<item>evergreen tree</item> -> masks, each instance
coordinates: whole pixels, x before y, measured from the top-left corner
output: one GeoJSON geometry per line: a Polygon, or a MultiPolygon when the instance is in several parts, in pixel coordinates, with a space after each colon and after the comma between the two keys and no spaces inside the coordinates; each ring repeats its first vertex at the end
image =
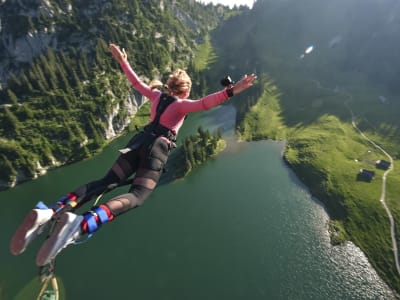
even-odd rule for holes
{"type": "Polygon", "coordinates": [[[49,89],[49,87],[46,79],[40,67],[36,62],[32,67],[29,73],[30,78],[31,82],[35,82],[37,86],[37,87],[42,93],[46,93],[49,89]]]}
{"type": "Polygon", "coordinates": [[[13,105],[18,105],[18,99],[14,92],[10,89],[7,89],[7,93],[10,101],[13,105]]]}
{"type": "Polygon", "coordinates": [[[68,75],[62,63],[57,63],[56,65],[58,76],[59,77],[62,84],[62,89],[68,91],[66,90],[71,90],[71,86],[68,77],[68,75]]]}
{"type": "Polygon", "coordinates": [[[54,67],[55,63],[55,61],[50,62],[50,61],[49,57],[45,57],[42,53],[39,57],[39,61],[38,64],[40,64],[42,70],[46,77],[48,82],[49,82],[49,87],[52,89],[57,89],[58,87],[57,81],[58,82],[54,67]]]}
{"type": "Polygon", "coordinates": [[[11,183],[15,178],[17,174],[17,172],[13,167],[12,163],[9,161],[5,155],[1,154],[0,157],[0,170],[1,168],[2,172],[0,172],[0,180],[3,180],[9,183],[11,183]]]}
{"type": "Polygon", "coordinates": [[[12,136],[18,134],[19,122],[18,118],[14,115],[12,111],[10,111],[8,107],[4,107],[4,118],[3,123],[5,127],[5,129],[4,127],[7,136],[12,136]]]}
{"type": "Polygon", "coordinates": [[[26,72],[22,72],[21,77],[22,85],[26,88],[26,92],[29,94],[33,93],[33,87],[25,73],[26,72]]]}
{"type": "Polygon", "coordinates": [[[93,147],[98,148],[102,146],[103,142],[103,138],[96,127],[95,122],[93,118],[93,115],[90,114],[89,125],[89,136],[92,137],[93,141],[93,147]]]}
{"type": "Polygon", "coordinates": [[[73,69],[72,72],[72,77],[73,83],[72,85],[76,87],[78,94],[79,95],[81,95],[83,92],[83,86],[81,81],[78,76],[76,72],[77,71],[73,69]]]}
{"type": "Polygon", "coordinates": [[[22,91],[21,89],[22,87],[21,81],[18,78],[14,73],[11,73],[8,80],[8,84],[7,84],[9,88],[17,92],[18,93],[22,91]]]}
{"type": "Polygon", "coordinates": [[[21,122],[31,119],[34,117],[34,113],[32,109],[28,106],[30,105],[26,103],[23,103],[19,110],[21,117],[22,117],[21,122]]]}

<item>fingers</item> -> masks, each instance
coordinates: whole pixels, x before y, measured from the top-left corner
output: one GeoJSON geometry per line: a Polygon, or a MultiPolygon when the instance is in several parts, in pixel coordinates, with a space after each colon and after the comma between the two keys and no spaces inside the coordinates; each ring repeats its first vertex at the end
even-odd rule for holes
{"type": "Polygon", "coordinates": [[[110,44],[109,47],[110,51],[113,53],[114,53],[121,51],[119,50],[119,46],[118,46],[114,44],[110,44]]]}
{"type": "Polygon", "coordinates": [[[244,81],[248,83],[251,83],[258,77],[253,73],[250,75],[245,74],[243,78],[244,81]]]}
{"type": "Polygon", "coordinates": [[[121,50],[119,46],[112,43],[110,43],[109,46],[109,48],[112,54],[117,61],[121,62],[127,59],[127,54],[124,48],[121,50]]]}
{"type": "Polygon", "coordinates": [[[245,74],[241,80],[242,84],[245,86],[252,86],[253,84],[253,83],[257,77],[253,72],[251,75],[249,75],[245,74]]]}
{"type": "Polygon", "coordinates": [[[116,58],[120,51],[118,46],[114,44],[110,44],[109,47],[110,50],[113,56],[116,58]]]}
{"type": "Polygon", "coordinates": [[[251,87],[252,86],[254,81],[257,77],[254,73],[250,75],[245,74],[240,81],[239,81],[235,84],[233,88],[234,94],[236,94],[240,93],[245,90],[251,87]]]}

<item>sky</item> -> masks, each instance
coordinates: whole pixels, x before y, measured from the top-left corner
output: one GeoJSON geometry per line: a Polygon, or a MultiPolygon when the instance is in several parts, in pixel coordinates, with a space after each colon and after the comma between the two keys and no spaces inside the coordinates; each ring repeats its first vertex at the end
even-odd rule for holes
{"type": "Polygon", "coordinates": [[[209,3],[211,2],[215,4],[219,4],[218,3],[232,7],[236,4],[237,6],[242,5],[246,5],[250,7],[250,9],[253,5],[254,0],[196,0],[196,1],[208,4],[209,3]]]}

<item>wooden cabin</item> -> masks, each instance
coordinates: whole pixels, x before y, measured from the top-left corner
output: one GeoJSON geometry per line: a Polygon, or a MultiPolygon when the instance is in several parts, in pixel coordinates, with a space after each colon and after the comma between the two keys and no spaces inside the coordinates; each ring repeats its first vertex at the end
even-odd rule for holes
{"type": "Polygon", "coordinates": [[[375,172],[371,170],[364,169],[360,169],[360,171],[357,176],[357,179],[360,180],[370,182],[374,178],[375,174],[375,172]]]}
{"type": "Polygon", "coordinates": [[[377,161],[376,162],[376,167],[379,169],[386,170],[390,168],[391,163],[387,161],[383,160],[379,160],[377,161]]]}

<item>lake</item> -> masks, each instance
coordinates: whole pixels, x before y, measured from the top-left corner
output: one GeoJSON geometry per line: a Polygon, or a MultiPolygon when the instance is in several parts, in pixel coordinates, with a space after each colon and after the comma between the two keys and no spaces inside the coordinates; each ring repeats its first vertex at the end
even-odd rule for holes
{"type": "MultiPolygon", "coordinates": [[[[203,299],[294,299],[298,300],[323,299],[395,299],[387,285],[379,278],[363,253],[352,243],[334,247],[330,245],[327,223],[329,219],[323,206],[311,195],[282,160],[284,142],[237,142],[233,134],[234,110],[230,105],[190,116],[181,132],[180,137],[193,133],[199,124],[211,130],[222,126],[228,147],[220,154],[182,180],[160,185],[142,207],[124,214],[107,224],[86,243],[66,248],[57,259],[56,269],[63,299],[169,299],[174,300],[203,299]]],[[[114,141],[99,155],[92,159],[49,171],[47,175],[0,194],[4,207],[1,211],[0,226],[3,239],[0,254],[0,299],[36,299],[36,295],[26,296],[28,289],[37,283],[38,270],[35,265],[35,255],[44,238],[39,238],[26,252],[16,258],[9,254],[8,245],[14,230],[30,208],[38,201],[53,202],[79,185],[103,175],[117,156],[117,149],[125,145],[131,136],[124,136],[114,141]]],[[[105,196],[103,201],[126,190],[121,189],[105,196]]]]}

